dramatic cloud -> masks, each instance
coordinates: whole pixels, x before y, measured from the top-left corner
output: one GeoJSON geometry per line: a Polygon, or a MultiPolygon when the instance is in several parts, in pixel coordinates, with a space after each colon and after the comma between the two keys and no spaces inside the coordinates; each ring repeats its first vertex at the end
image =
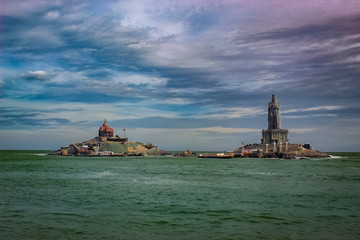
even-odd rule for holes
{"type": "Polygon", "coordinates": [[[28,72],[22,75],[25,79],[30,80],[38,80],[43,81],[48,79],[49,77],[49,75],[44,71],[28,71],[28,72]]]}
{"type": "MultiPolygon", "coordinates": [[[[345,121],[356,126],[359,115],[360,85],[358,80],[360,73],[360,6],[357,0],[340,1],[316,0],[312,1],[254,0],[174,0],[168,1],[146,0],[125,0],[85,1],[3,0],[0,8],[1,28],[1,55],[0,102],[2,107],[9,107],[0,117],[3,131],[17,129],[21,135],[30,127],[38,129],[42,126],[47,129],[60,132],[63,127],[72,128],[96,129],[104,117],[118,127],[132,127],[141,139],[139,128],[147,129],[154,143],[158,142],[157,134],[163,138],[161,147],[166,148],[169,138],[182,136],[186,147],[186,135],[174,129],[184,128],[198,143],[199,148],[209,144],[209,149],[214,142],[201,139],[224,133],[230,138],[219,139],[230,146],[246,137],[252,141],[259,141],[260,132],[241,132],[245,129],[259,129],[266,128],[267,103],[273,93],[277,94],[282,107],[283,127],[294,129],[314,129],[318,137],[312,145],[327,146],[320,141],[330,142],[328,134],[335,129],[344,134],[339,136],[339,141],[349,142],[347,149],[356,149],[357,145],[348,138],[347,124],[338,124],[345,121]]],[[[294,136],[302,140],[304,130],[293,130],[294,136]]],[[[47,136],[44,129],[41,136],[47,136]]]]}

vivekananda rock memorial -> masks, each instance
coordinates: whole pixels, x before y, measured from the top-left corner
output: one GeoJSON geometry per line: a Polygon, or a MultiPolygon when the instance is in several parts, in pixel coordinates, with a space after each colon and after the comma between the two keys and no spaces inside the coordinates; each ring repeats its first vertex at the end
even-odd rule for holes
{"type": "MultiPolygon", "coordinates": [[[[261,143],[255,143],[242,146],[236,149],[232,152],[226,152],[214,154],[200,154],[198,158],[242,158],[246,157],[259,158],[295,158],[318,157],[328,157],[328,155],[315,150],[311,148],[310,144],[299,144],[289,143],[288,136],[289,130],[281,128],[280,105],[276,97],[273,93],[271,101],[268,104],[268,128],[262,130],[262,136],[261,143]]],[[[145,144],[140,142],[130,142],[125,136],[125,128],[124,131],[124,137],[114,136],[114,130],[105,119],[98,132],[98,136],[92,139],[79,143],[70,144],[68,147],[64,147],[49,154],[52,155],[75,156],[134,156],[157,155],[171,155],[171,153],[166,152],[149,143],[145,144]]],[[[173,154],[173,156],[190,157],[196,156],[196,154],[188,150],[182,153],[173,154]]]]}
{"type": "Polygon", "coordinates": [[[105,120],[102,125],[99,129],[98,133],[98,137],[79,143],[70,144],[68,147],[61,147],[61,149],[55,151],[50,155],[77,156],[132,156],[155,155],[164,155],[168,154],[150,143],[144,144],[146,143],[128,141],[128,138],[124,137],[119,137],[117,134],[114,138],[114,129],[109,126],[106,120],[105,120]]]}

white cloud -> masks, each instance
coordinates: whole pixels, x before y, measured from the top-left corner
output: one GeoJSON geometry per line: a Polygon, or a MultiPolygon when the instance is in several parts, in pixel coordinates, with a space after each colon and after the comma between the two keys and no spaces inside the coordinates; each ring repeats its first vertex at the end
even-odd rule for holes
{"type": "Polygon", "coordinates": [[[220,110],[220,112],[216,113],[211,113],[209,114],[205,113],[202,115],[206,118],[221,118],[219,119],[234,118],[252,117],[254,116],[267,114],[264,108],[256,107],[237,107],[235,108],[225,108],[220,110]]]}
{"type": "Polygon", "coordinates": [[[128,85],[146,85],[152,87],[157,87],[162,86],[166,84],[168,79],[167,78],[155,77],[137,74],[129,73],[124,73],[120,74],[117,74],[121,76],[115,77],[112,81],[115,83],[122,83],[128,85]]]}
{"type": "Polygon", "coordinates": [[[327,110],[329,111],[343,109],[346,107],[344,106],[334,105],[331,105],[327,106],[319,106],[307,108],[302,108],[294,109],[282,110],[281,113],[286,113],[303,112],[314,111],[327,110]]]}
{"type": "Polygon", "coordinates": [[[39,70],[37,71],[29,71],[26,73],[21,75],[27,79],[40,80],[46,80],[48,76],[48,74],[44,71],[39,70]]]}
{"type": "Polygon", "coordinates": [[[43,17],[46,19],[55,19],[59,17],[60,15],[61,14],[57,11],[50,11],[43,17]]]}
{"type": "Polygon", "coordinates": [[[175,105],[183,105],[192,104],[196,102],[194,101],[192,101],[188,99],[182,98],[168,98],[170,99],[166,99],[162,101],[159,101],[159,103],[175,105]]]}
{"type": "Polygon", "coordinates": [[[157,30],[152,32],[153,37],[159,36],[172,35],[177,35],[183,32],[184,27],[181,22],[170,19],[165,20],[160,18],[163,13],[165,9],[169,10],[167,7],[167,2],[161,2],[161,4],[157,1],[134,1],[123,1],[111,4],[111,9],[116,13],[120,13],[125,16],[122,21],[122,25],[127,27],[146,28],[153,28],[157,30]]]}
{"type": "Polygon", "coordinates": [[[172,41],[164,42],[157,46],[154,46],[151,50],[149,50],[145,56],[148,62],[150,62],[159,66],[171,67],[196,69],[197,68],[208,68],[213,69],[218,66],[217,61],[211,58],[210,55],[214,50],[209,48],[209,46],[206,46],[206,41],[202,40],[195,40],[194,38],[194,42],[176,42],[172,41]]]}
{"type": "Polygon", "coordinates": [[[343,106],[319,106],[317,107],[305,108],[304,111],[312,111],[327,110],[336,110],[346,108],[343,106]]]}
{"type": "Polygon", "coordinates": [[[295,119],[306,118],[323,117],[335,117],[338,115],[336,114],[307,114],[305,115],[286,116],[282,116],[282,118],[287,119],[295,119]]]}

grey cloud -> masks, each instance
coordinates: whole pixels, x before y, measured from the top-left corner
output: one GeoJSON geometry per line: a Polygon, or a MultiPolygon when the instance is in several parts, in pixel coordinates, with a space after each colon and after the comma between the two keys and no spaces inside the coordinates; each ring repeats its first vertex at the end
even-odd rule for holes
{"type": "Polygon", "coordinates": [[[21,125],[26,126],[41,126],[45,127],[54,125],[57,126],[61,126],[68,125],[71,123],[68,119],[62,118],[46,118],[40,119],[36,118],[32,118],[32,115],[26,114],[24,115],[17,115],[9,116],[5,118],[0,118],[0,122],[2,126],[6,127],[7,126],[21,125]]]}
{"type": "Polygon", "coordinates": [[[326,21],[291,29],[280,29],[262,33],[255,34],[249,38],[251,39],[255,38],[270,39],[290,39],[294,40],[301,39],[320,39],[318,40],[337,38],[345,35],[346,36],[350,34],[359,34],[358,28],[360,24],[360,15],[355,15],[351,16],[347,16],[339,18],[331,19],[326,21]]]}
{"type": "Polygon", "coordinates": [[[347,94],[354,95],[355,91],[359,91],[359,82],[357,81],[360,71],[359,65],[360,61],[360,49],[357,45],[359,37],[358,29],[360,28],[359,16],[353,16],[340,19],[335,19],[325,22],[293,29],[282,29],[253,35],[244,39],[238,39],[238,41],[255,42],[258,46],[262,43],[271,45],[262,50],[260,47],[256,54],[263,55],[264,58],[273,59],[279,64],[269,69],[270,72],[283,72],[282,78],[291,79],[286,85],[279,83],[269,87],[280,90],[293,92],[301,90],[305,96],[330,96],[330,94],[339,95],[347,94]]]}
{"type": "Polygon", "coordinates": [[[83,110],[78,108],[76,109],[66,109],[62,108],[46,109],[26,109],[14,107],[0,107],[0,122],[3,127],[10,126],[18,125],[27,126],[55,126],[59,125],[61,126],[70,124],[72,122],[68,119],[62,118],[48,118],[44,117],[44,114],[49,113],[54,113],[72,111],[79,111],[83,110]]]}
{"type": "Polygon", "coordinates": [[[49,79],[52,75],[49,74],[44,71],[28,71],[27,73],[23,74],[22,75],[23,78],[27,80],[37,80],[44,81],[49,79]]]}

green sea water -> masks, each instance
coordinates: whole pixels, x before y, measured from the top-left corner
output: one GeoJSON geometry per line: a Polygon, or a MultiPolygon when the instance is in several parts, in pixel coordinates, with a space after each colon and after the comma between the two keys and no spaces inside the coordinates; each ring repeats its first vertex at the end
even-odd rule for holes
{"type": "Polygon", "coordinates": [[[0,151],[0,239],[170,239],[174,240],[179,239],[360,239],[360,153],[332,153],[338,158],[293,160],[273,159],[209,159],[157,157],[100,158],[48,156],[45,151],[0,151]]]}

